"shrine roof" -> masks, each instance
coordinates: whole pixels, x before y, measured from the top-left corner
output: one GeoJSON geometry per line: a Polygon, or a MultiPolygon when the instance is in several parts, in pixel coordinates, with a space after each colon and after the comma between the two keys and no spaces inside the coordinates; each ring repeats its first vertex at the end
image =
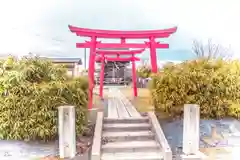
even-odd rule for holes
{"type": "Polygon", "coordinates": [[[95,29],[81,28],[69,25],[70,26],[68,26],[71,32],[76,33],[76,35],[86,37],[90,37],[95,36],[98,38],[122,38],[139,39],[152,37],[159,38],[166,38],[170,36],[172,34],[176,32],[177,28],[177,27],[170,28],[166,29],[158,30],[145,30],[133,31],[115,30],[105,30],[95,29]]]}

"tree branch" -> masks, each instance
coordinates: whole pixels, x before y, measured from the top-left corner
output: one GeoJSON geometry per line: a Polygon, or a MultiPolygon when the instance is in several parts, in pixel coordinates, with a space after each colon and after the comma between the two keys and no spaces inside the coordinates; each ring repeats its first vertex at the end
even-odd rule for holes
{"type": "Polygon", "coordinates": [[[225,48],[219,44],[214,44],[211,39],[209,39],[207,45],[205,45],[201,42],[196,40],[193,41],[193,45],[192,47],[193,51],[196,55],[198,57],[212,58],[221,58],[228,59],[232,57],[233,55],[231,51],[230,53],[230,49],[226,48],[225,48]]]}

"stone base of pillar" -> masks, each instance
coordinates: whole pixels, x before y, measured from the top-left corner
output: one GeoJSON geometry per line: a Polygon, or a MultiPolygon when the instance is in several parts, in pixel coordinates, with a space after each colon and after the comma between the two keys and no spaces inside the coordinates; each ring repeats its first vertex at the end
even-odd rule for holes
{"type": "Polygon", "coordinates": [[[201,152],[200,151],[196,154],[188,155],[185,154],[181,155],[181,159],[184,160],[207,160],[207,156],[201,152]]]}

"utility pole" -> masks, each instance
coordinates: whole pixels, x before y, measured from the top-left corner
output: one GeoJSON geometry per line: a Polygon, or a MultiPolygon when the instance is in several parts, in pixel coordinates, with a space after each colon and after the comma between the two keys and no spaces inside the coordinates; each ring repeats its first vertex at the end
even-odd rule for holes
{"type": "Polygon", "coordinates": [[[86,48],[84,48],[84,67],[86,71],[86,60],[87,62],[86,57],[86,48]]]}

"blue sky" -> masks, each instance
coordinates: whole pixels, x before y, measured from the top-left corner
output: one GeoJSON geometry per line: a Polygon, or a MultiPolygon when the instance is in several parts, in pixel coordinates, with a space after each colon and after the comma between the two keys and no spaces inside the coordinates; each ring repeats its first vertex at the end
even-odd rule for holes
{"type": "MultiPolygon", "coordinates": [[[[239,40],[240,34],[239,30],[240,26],[240,12],[237,0],[150,0],[33,0],[23,0],[19,1],[11,0],[0,2],[0,54],[24,54],[31,52],[46,56],[75,57],[83,57],[83,49],[75,49],[75,43],[83,41],[85,38],[80,38],[69,32],[68,27],[69,24],[81,27],[104,29],[132,30],[155,29],[162,29],[175,26],[178,26],[178,31],[168,39],[164,40],[170,44],[170,50],[158,50],[158,58],[165,60],[183,60],[191,58],[194,56],[191,52],[192,39],[197,39],[206,42],[209,37],[215,42],[231,48],[234,52],[234,57],[240,57],[240,49],[239,40]]],[[[148,57],[147,50],[142,57],[148,57]]]]}

